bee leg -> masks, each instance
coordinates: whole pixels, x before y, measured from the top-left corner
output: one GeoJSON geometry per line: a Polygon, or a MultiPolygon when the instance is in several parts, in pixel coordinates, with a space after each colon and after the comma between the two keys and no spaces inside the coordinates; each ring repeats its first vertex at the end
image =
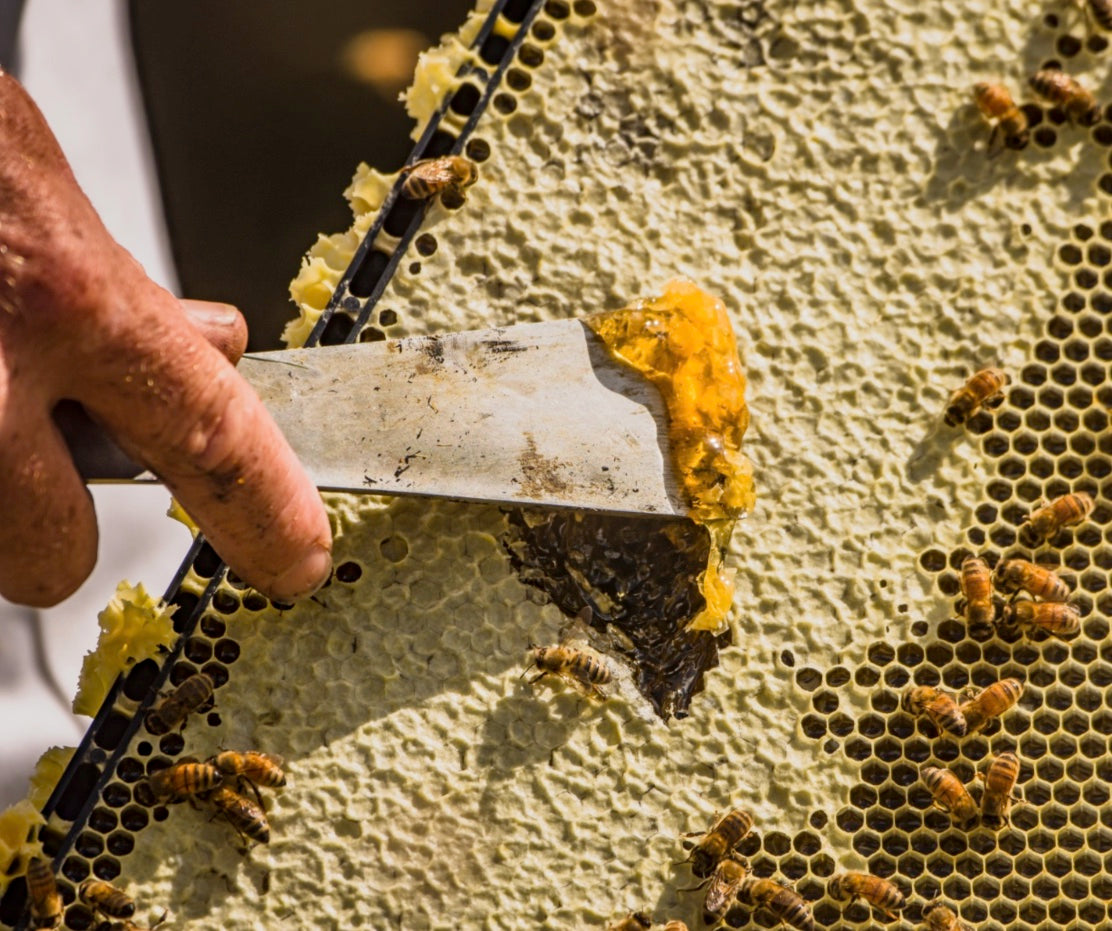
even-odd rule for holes
{"type": "Polygon", "coordinates": [[[245,776],[239,775],[237,783],[237,788],[242,792],[244,784],[252,791],[260,808],[265,811],[265,807],[257,786],[253,781],[245,776]]]}
{"type": "Polygon", "coordinates": [[[695,886],[691,887],[677,888],[676,892],[697,891],[705,887],[710,881],[711,877],[709,877],[695,886]]]}
{"type": "Polygon", "coordinates": [[[997,158],[1004,152],[1005,146],[1001,138],[999,123],[993,127],[986,149],[986,157],[991,160],[997,158]],[[1000,144],[996,145],[997,139],[1001,139],[1000,144]]]}
{"type": "Polygon", "coordinates": [[[216,813],[224,819],[235,831],[243,845],[240,851],[243,855],[247,855],[250,851],[251,847],[251,841],[226,813],[221,811],[216,813]]]}
{"type": "Polygon", "coordinates": [[[550,673],[547,671],[542,671],[536,676],[528,681],[528,684],[533,685],[545,678],[550,673]]]}

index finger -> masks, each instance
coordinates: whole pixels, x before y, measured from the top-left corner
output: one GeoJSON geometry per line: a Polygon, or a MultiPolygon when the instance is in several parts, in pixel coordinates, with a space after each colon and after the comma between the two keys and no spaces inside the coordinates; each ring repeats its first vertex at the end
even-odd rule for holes
{"type": "Polygon", "coordinates": [[[75,395],[133,456],[159,476],[195,521],[217,552],[243,580],[276,600],[288,600],[313,592],[326,578],[331,566],[331,535],[327,516],[318,492],[251,387],[189,321],[175,298],[152,283],[126,313],[89,328],[89,342],[82,350],[81,380],[73,385],[75,395]]]}

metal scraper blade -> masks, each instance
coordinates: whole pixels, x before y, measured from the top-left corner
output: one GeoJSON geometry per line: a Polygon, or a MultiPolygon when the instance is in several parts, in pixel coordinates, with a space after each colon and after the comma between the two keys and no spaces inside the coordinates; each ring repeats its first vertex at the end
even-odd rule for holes
{"type": "MultiPolygon", "coordinates": [[[[320,489],[393,495],[412,495],[631,514],[686,516],[689,511],[670,458],[665,406],[657,389],[639,374],[611,358],[601,341],[580,321],[571,319],[426,337],[254,354],[241,359],[237,368],[255,388],[315,483],[320,489]]],[[[80,472],[90,481],[156,481],[154,477],[109,447],[103,434],[87,422],[84,431],[71,424],[64,427],[80,472]]]]}
{"type": "Polygon", "coordinates": [[[597,337],[581,322],[573,319],[390,341],[258,354],[240,360],[239,369],[260,395],[319,488],[561,507],[634,514],[685,515],[688,510],[669,456],[665,407],[657,389],[642,376],[613,360],[597,337]]]}

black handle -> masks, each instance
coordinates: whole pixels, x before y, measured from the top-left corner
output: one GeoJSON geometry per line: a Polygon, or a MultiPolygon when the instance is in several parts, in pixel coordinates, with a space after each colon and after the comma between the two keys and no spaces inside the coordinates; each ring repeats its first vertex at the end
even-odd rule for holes
{"type": "Polygon", "coordinates": [[[147,470],[127,456],[107,433],[91,418],[80,404],[74,401],[64,400],[54,408],[54,418],[65,439],[80,475],[87,481],[125,481],[134,479],[147,470]]]}

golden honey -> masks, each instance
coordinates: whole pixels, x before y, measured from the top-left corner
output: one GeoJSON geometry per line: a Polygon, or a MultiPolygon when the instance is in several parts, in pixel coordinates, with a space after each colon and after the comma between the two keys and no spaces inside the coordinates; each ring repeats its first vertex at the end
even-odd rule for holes
{"type": "Polygon", "coordinates": [[[640,301],[625,309],[589,317],[587,323],[605,344],[612,355],[647,377],[660,390],[668,412],[670,445],[674,464],[691,508],[691,518],[711,530],[713,542],[701,585],[707,605],[691,622],[692,629],[719,629],[733,600],[732,570],[723,569],[720,556],[729,540],[735,520],[753,507],[755,495],[751,463],[740,448],[750,420],[745,398],[746,380],[739,360],[736,340],[725,305],[690,281],[676,278],[668,283],[660,297],[640,301]]]}

